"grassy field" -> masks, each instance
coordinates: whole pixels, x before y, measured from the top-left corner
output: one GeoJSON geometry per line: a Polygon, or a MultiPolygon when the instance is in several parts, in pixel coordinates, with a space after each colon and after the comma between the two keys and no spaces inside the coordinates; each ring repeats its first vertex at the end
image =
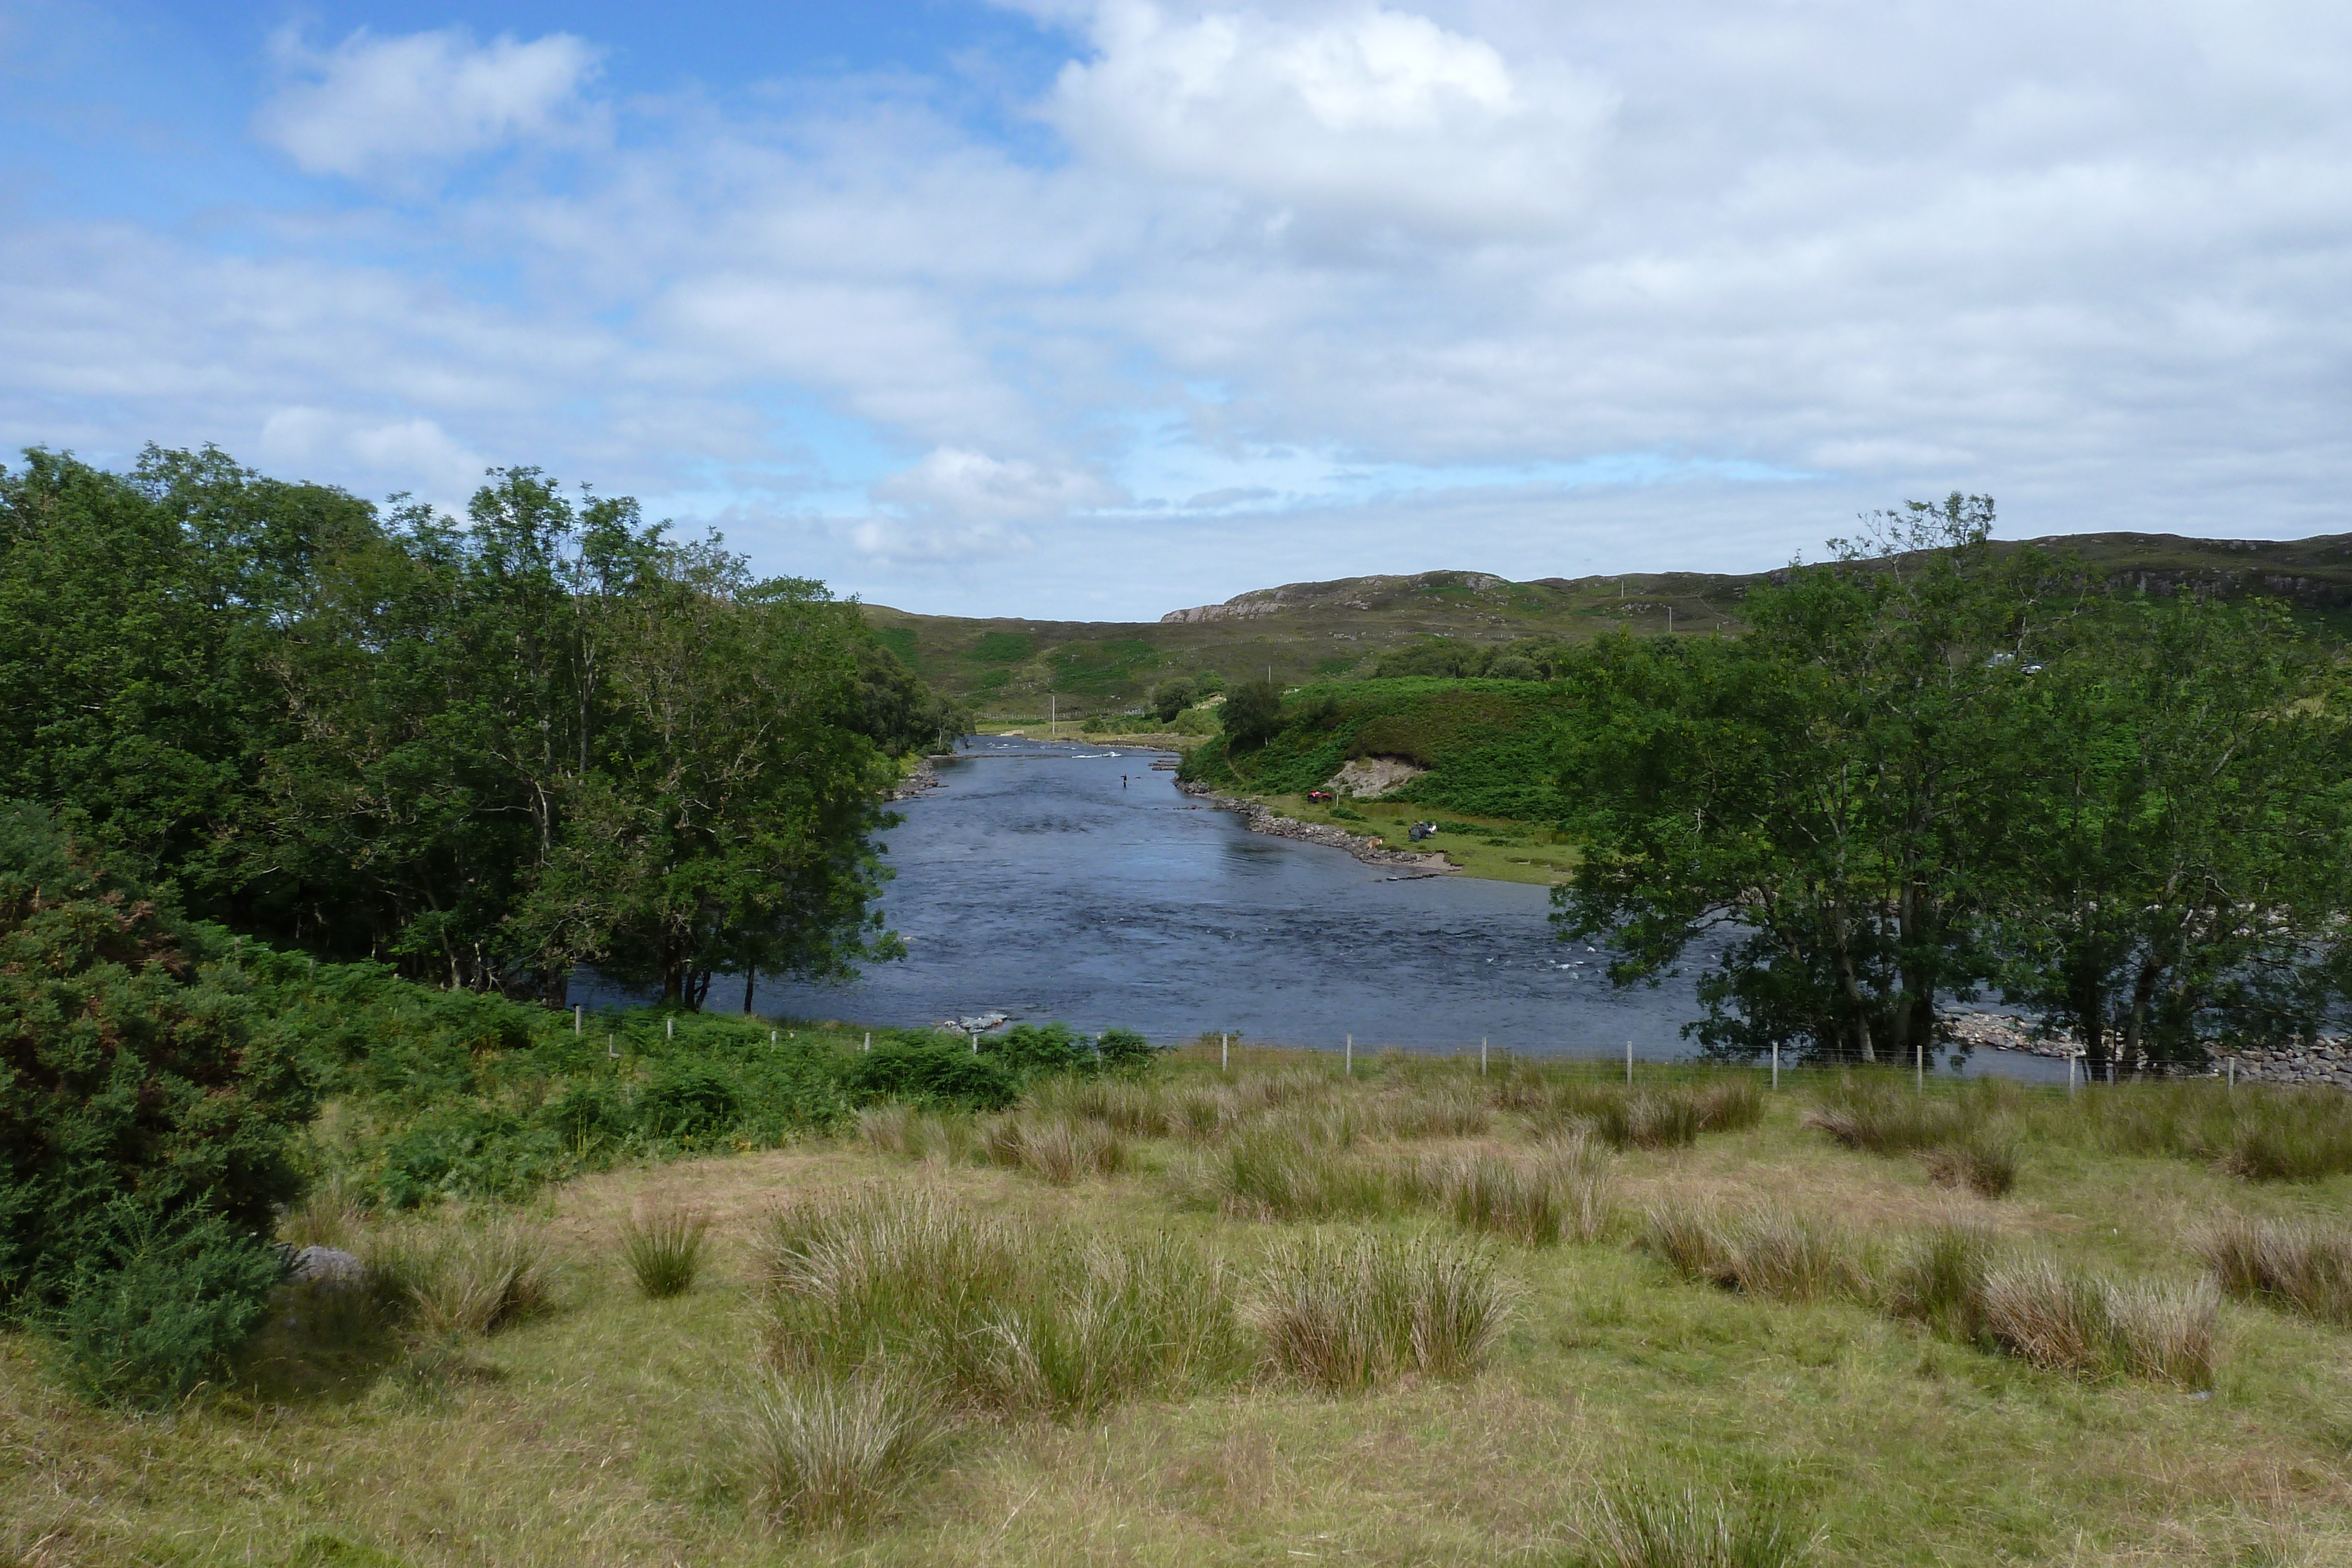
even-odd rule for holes
{"type": "Polygon", "coordinates": [[[1148,1082],[1055,1080],[1000,1118],[878,1107],[854,1132],[756,1152],[583,1175],[513,1208],[457,1205],[387,1219],[320,1197],[287,1222],[289,1239],[341,1241],[370,1260],[368,1291],[289,1303],[239,1378],[163,1419],[93,1413],[57,1392],[29,1340],[0,1342],[0,1547],[17,1563],[1499,1563],[1769,1568],[1775,1564],[2183,1564],[2313,1568],[2352,1562],[2352,1256],[2331,1224],[2350,1200],[2344,1103],[2194,1085],[2106,1090],[2080,1101],[2008,1085],[1908,1084],[1647,1068],[1630,1096],[1609,1071],[1384,1058],[1341,1080],[1336,1060],[1243,1049],[1227,1074],[1209,1044],[1163,1063],[1148,1082]],[[2230,1247],[2299,1239],[2310,1291],[2268,1295],[2230,1247]],[[2255,1182],[2230,1172],[2271,1143],[2317,1151],[2319,1180],[2255,1182]]]}

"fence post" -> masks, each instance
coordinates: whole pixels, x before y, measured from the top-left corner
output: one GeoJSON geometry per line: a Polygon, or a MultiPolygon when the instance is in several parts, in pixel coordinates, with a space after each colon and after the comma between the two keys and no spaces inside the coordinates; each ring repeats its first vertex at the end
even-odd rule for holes
{"type": "Polygon", "coordinates": [[[1632,1086],[1633,1080],[1633,1041],[1629,1039],[1625,1046],[1626,1081],[1628,1087],[1632,1086]]]}
{"type": "Polygon", "coordinates": [[[1347,1075],[1352,1076],[1352,1034],[1348,1034],[1344,1050],[1344,1071],[1347,1075]]]}
{"type": "Polygon", "coordinates": [[[618,1060],[620,1055],[617,1050],[616,1040],[613,1032],[608,1030],[608,1058],[612,1060],[618,1060]]]}
{"type": "Polygon", "coordinates": [[[863,1051],[871,1051],[871,1032],[867,1031],[864,1037],[863,1051]]]}
{"type": "Polygon", "coordinates": [[[1229,1072],[1230,1045],[1230,1033],[1221,1034],[1221,1072],[1229,1072]]]}
{"type": "Polygon", "coordinates": [[[666,1019],[666,1038],[675,1040],[675,1019],[674,1016],[666,1019]]]}
{"type": "Polygon", "coordinates": [[[1924,1095],[1924,1036],[1915,1043],[1916,1092],[1924,1095]]]}
{"type": "Polygon", "coordinates": [[[575,1038],[579,1037],[583,1032],[584,1019],[584,1009],[583,1006],[575,1003],[574,1013],[574,1030],[575,1038]]]}
{"type": "Polygon", "coordinates": [[[1480,1073],[1482,1077],[1486,1075],[1488,1061],[1488,1044],[1486,1037],[1482,1037],[1480,1057],[1480,1073]]]}
{"type": "Polygon", "coordinates": [[[2077,1093],[2077,1076],[2080,1053],[2068,1054],[2067,1060],[2068,1071],[2068,1087],[2070,1099],[2077,1093]]]}
{"type": "Polygon", "coordinates": [[[778,1030],[772,1029],[771,1033],[771,1044],[772,1045],[778,1042],[778,1030]]]}
{"type": "Polygon", "coordinates": [[[2230,1092],[2234,1093],[2235,1069],[2236,1065],[2234,1057],[2227,1058],[2228,1082],[2228,1089],[2230,1092]]]}
{"type": "Polygon", "coordinates": [[[970,1035],[971,1049],[971,1053],[977,1055],[979,1051],[978,1031],[974,1029],[970,1035]]]}
{"type": "Polygon", "coordinates": [[[1771,1086],[1774,1091],[1778,1091],[1780,1077],[1780,1042],[1776,1038],[1771,1046],[1771,1086]]]}

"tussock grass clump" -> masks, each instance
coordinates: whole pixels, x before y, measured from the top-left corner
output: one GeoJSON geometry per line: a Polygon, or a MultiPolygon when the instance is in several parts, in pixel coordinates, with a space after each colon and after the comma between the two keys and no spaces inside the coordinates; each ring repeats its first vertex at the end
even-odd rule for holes
{"type": "Polygon", "coordinates": [[[678,1296],[689,1289],[698,1274],[710,1222],[709,1215],[683,1208],[651,1208],[635,1212],[622,1228],[622,1250],[625,1262],[642,1293],[651,1300],[678,1296]]]}
{"type": "Polygon", "coordinates": [[[1961,1343],[1973,1343],[1985,1336],[1985,1279],[1998,1259],[1993,1234],[1981,1225],[1958,1220],[1942,1224],[1907,1239],[1887,1270],[1881,1291],[1881,1305],[1893,1317],[1925,1323],[1945,1336],[1961,1343]]]}
{"type": "Polygon", "coordinates": [[[1206,1180],[1221,1209],[1229,1215],[1272,1219],[1321,1219],[1386,1212],[1398,1205],[1400,1195],[1387,1173],[1348,1149],[1344,1139],[1336,1139],[1328,1115],[1276,1117],[1231,1140],[1209,1163],[1206,1180]]]}
{"type": "Polygon", "coordinates": [[[1639,1245],[1691,1282],[1707,1283],[1779,1301],[1805,1301],[1864,1294],[1865,1278],[1853,1239],[1843,1228],[1772,1207],[1730,1216],[1701,1206],[1664,1204],[1650,1210],[1639,1245]]]}
{"type": "Polygon", "coordinates": [[[364,1260],[377,1290],[404,1307],[414,1325],[431,1334],[484,1336],[550,1305],[552,1292],[552,1273],[542,1239],[519,1223],[508,1220],[485,1225],[415,1226],[378,1233],[364,1260]]]}
{"type": "Polygon", "coordinates": [[[1117,1132],[1100,1124],[1017,1113],[992,1123],[983,1139],[988,1157],[995,1165],[1025,1171],[1056,1186],[1069,1186],[1087,1175],[1109,1176],[1122,1172],[1129,1166],[1129,1147],[1117,1132]]]}
{"type": "Polygon", "coordinates": [[[1722,1217],[1709,1207],[1671,1202],[1653,1207],[1646,1213],[1638,1243],[1641,1249],[1660,1260],[1687,1282],[1727,1286],[1735,1284],[1722,1217]]]}
{"type": "Polygon", "coordinates": [[[916,1160],[934,1160],[950,1166],[978,1163],[985,1157],[979,1126],[971,1114],[922,1110],[899,1103],[866,1108],[858,1114],[859,1132],[866,1144],[880,1151],[916,1160]]]}
{"type": "Polygon", "coordinates": [[[2188,1247],[2204,1264],[2219,1288],[2231,1297],[2276,1304],[2327,1322],[2352,1327],[2352,1228],[2302,1220],[2269,1221],[2233,1216],[2206,1222],[2189,1233],[2188,1247]]]}
{"type": "Polygon", "coordinates": [[[365,1210],[345,1177],[338,1172],[315,1184],[286,1215],[278,1227],[278,1239],[298,1250],[313,1245],[352,1250],[356,1239],[364,1233],[367,1218],[365,1210]]]}
{"type": "Polygon", "coordinates": [[[2002,1347],[2038,1367],[2078,1375],[2141,1376],[2195,1388],[2210,1386],[2220,1295],[2209,1280],[2185,1286],[2150,1281],[2117,1285],[2065,1270],[2048,1260],[2027,1260],[1995,1267],[1985,1275],[1982,1314],[1987,1335],[2002,1347]]]}
{"type": "Polygon", "coordinates": [[[894,1511],[908,1490],[938,1462],[950,1435],[949,1424],[932,1399],[904,1383],[879,1376],[845,1379],[818,1374],[762,1380],[744,1403],[740,1416],[740,1461],[757,1507],[775,1523],[804,1529],[845,1528],[868,1524],[894,1511]]]}
{"type": "Polygon", "coordinates": [[[1931,1179],[1942,1186],[1967,1188],[1988,1199],[2005,1197],[2015,1187],[2019,1161],[2017,1147],[2013,1141],[1980,1133],[1948,1146],[1927,1150],[1922,1157],[1931,1179]]]}
{"type": "Polygon", "coordinates": [[[1580,1135],[1545,1141],[1527,1158],[1485,1151],[1425,1161],[1400,1173],[1399,1185],[1413,1196],[1445,1211],[1462,1227],[1538,1248],[1567,1240],[1586,1245],[1601,1238],[1613,1217],[1613,1177],[1607,1156],[1580,1135]]]}
{"type": "Polygon", "coordinates": [[[1587,1506],[1576,1529],[1583,1547],[1580,1568],[1784,1568],[1809,1552],[1815,1536],[1799,1526],[1775,1503],[1734,1492],[1671,1488],[1633,1479],[1604,1490],[1587,1506]]]}
{"type": "Polygon", "coordinates": [[[1615,1147],[1665,1149],[1691,1145],[1702,1133],[1740,1130],[1759,1124],[1764,1112],[1764,1095],[1751,1075],[1728,1073],[1696,1083],[1639,1086],[1553,1080],[1522,1065],[1496,1090],[1496,1103],[1525,1114],[1538,1130],[1582,1130],[1615,1147]]]}
{"type": "Polygon", "coordinates": [[[1489,1096],[1473,1081],[1439,1081],[1415,1086],[1402,1092],[1384,1092],[1373,1103],[1373,1121],[1381,1135],[1398,1140],[1481,1136],[1489,1131],[1495,1114],[1489,1096]]]}
{"type": "Polygon", "coordinates": [[[1172,1394],[1231,1374],[1240,1364],[1239,1332],[1223,1269],[1181,1239],[1163,1237],[1080,1242],[1061,1232],[1019,1230],[929,1195],[884,1193],[791,1210],[775,1217],[761,1251],[769,1309],[762,1352],[779,1371],[854,1377],[887,1370],[937,1388],[943,1398],[971,1408],[1068,1415],[1095,1411],[1126,1397],[1172,1394]]]}
{"type": "Polygon", "coordinates": [[[1803,1120],[1848,1149],[1881,1155],[1906,1155],[1961,1145],[1979,1131],[1988,1119],[1982,1102],[1918,1094],[1890,1078],[1863,1078],[1849,1074],[1821,1091],[1822,1101],[1803,1120]]]}
{"type": "Polygon", "coordinates": [[[1507,1322],[1511,1305],[1489,1255],[1479,1248],[1437,1238],[1308,1237],[1276,1250],[1265,1265],[1252,1312],[1274,1365],[1280,1373],[1330,1392],[1360,1391],[1409,1374],[1450,1379],[1469,1375],[1481,1368],[1507,1322]]]}

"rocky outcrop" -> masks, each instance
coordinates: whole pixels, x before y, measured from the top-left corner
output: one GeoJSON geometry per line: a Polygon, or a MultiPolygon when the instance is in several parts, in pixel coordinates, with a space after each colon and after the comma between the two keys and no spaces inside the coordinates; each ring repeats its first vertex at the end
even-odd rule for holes
{"type": "Polygon", "coordinates": [[[1491,574],[1451,570],[1406,575],[1381,575],[1318,582],[1295,583],[1242,593],[1224,602],[1170,612],[1160,618],[1163,623],[1189,623],[1257,617],[1302,609],[1369,611],[1386,607],[1402,596],[1453,587],[1480,593],[1507,586],[1507,580],[1491,574]]]}
{"type": "Polygon", "coordinates": [[[913,768],[898,785],[887,793],[886,799],[892,801],[908,800],[941,786],[933,766],[934,758],[927,757],[913,768]]]}
{"type": "Polygon", "coordinates": [[[1424,768],[1403,758],[1385,756],[1371,756],[1349,759],[1327,784],[1327,788],[1364,799],[1375,799],[1387,795],[1427,771],[1424,768]]]}
{"type": "Polygon", "coordinates": [[[1331,825],[1303,822],[1282,816],[1262,804],[1216,793],[1203,784],[1181,779],[1176,782],[1179,791],[1203,799],[1210,806],[1241,814],[1249,831],[1341,849],[1368,864],[1393,869],[1411,876],[1445,875],[1454,869],[1444,854],[1426,854],[1389,849],[1375,838],[1355,835],[1331,825]]]}
{"type": "MultiPolygon", "coordinates": [[[[2237,1079],[2293,1084],[2326,1084],[2352,1091],[2352,1042],[2343,1038],[2322,1036],[2307,1046],[2298,1043],[2242,1048],[2234,1052],[2237,1079]]],[[[2041,1035],[2021,1020],[1999,1014],[1972,1012],[1948,1015],[1943,1019],[1956,1040],[1974,1047],[2026,1053],[2063,1061],[2082,1054],[2079,1041],[2062,1030],[2041,1035]]],[[[2201,1075],[2218,1076],[2227,1070],[2221,1058],[2201,1075]]]]}

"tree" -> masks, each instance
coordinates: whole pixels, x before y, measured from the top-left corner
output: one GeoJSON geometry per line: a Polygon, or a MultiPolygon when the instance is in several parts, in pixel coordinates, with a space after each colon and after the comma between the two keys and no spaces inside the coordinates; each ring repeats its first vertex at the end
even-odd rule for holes
{"type": "Polygon", "coordinates": [[[1992,786],[2009,668],[1994,657],[2013,647],[2038,593],[2039,558],[1990,559],[1990,499],[1955,496],[1874,518],[1864,542],[1840,542],[1840,560],[1749,596],[1750,635],[1736,643],[1647,643],[1608,638],[1570,667],[1587,717],[1563,746],[1561,785],[1588,852],[1572,884],[1554,893],[1563,936],[1606,936],[1624,952],[1612,971],[1618,983],[1656,979],[1702,930],[1725,925],[1738,933],[1719,967],[1698,985],[1709,1016],[1691,1029],[1710,1050],[1748,1056],[1785,1040],[1822,1055],[1904,1060],[1935,1038],[1937,997],[1965,988],[1982,973],[1971,873],[2000,810],[1992,786]]]}
{"type": "Polygon", "coordinates": [[[1243,681],[1229,690],[1222,708],[1222,727],[1233,742],[1244,745],[1263,743],[1280,728],[1282,713],[1282,689],[1269,680],[1243,681]]]}
{"type": "Polygon", "coordinates": [[[2239,608],[2186,598],[2119,605],[2075,628],[2075,636],[2041,659],[2011,738],[2004,824],[1989,872],[1992,931],[2004,993],[2068,1028],[2096,1074],[2158,1062],[2201,1062],[2210,1046],[2315,1032],[2326,1002],[2327,974],[2316,961],[2340,926],[2352,738],[2342,707],[2328,701],[2329,664],[2275,607],[2239,608]]]}
{"type": "Polygon", "coordinates": [[[1198,693],[1193,682],[1179,675],[1160,683],[1152,688],[1150,698],[1151,712],[1163,723],[1171,722],[1198,700],[1198,693]]]}

